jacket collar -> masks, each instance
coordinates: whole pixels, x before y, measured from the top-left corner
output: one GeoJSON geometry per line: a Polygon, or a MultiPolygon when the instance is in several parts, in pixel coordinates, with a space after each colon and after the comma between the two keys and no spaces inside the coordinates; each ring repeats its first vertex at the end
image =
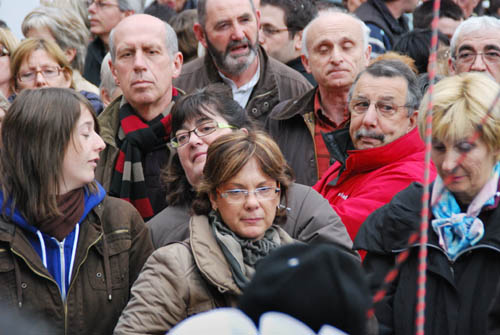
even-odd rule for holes
{"type": "Polygon", "coordinates": [[[408,133],[390,143],[379,147],[359,150],[353,149],[352,140],[349,135],[349,129],[345,128],[334,132],[333,136],[336,137],[334,144],[330,144],[332,151],[331,153],[341,165],[341,169],[336,178],[328,184],[335,185],[342,179],[348,178],[352,174],[363,173],[376,170],[394,162],[401,160],[405,157],[424,150],[425,146],[420,137],[416,127],[408,133]],[[333,148],[336,144],[337,148],[333,148]]]}
{"type": "Polygon", "coordinates": [[[190,220],[190,243],[195,261],[201,273],[213,284],[218,287],[221,292],[230,291],[238,295],[242,293],[232,277],[230,267],[218,245],[216,240],[211,231],[208,217],[204,216],[193,216],[190,220]]]}
{"type": "Polygon", "coordinates": [[[292,118],[296,116],[302,116],[306,114],[314,111],[314,100],[316,92],[318,88],[316,87],[303,94],[299,97],[295,99],[290,100],[286,105],[280,112],[273,115],[271,117],[276,120],[286,120],[292,118]]]}

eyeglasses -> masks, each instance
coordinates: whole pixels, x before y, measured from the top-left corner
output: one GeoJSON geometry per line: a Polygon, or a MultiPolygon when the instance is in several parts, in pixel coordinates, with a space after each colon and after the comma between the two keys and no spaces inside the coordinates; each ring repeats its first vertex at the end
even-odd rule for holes
{"type": "Polygon", "coordinates": [[[490,51],[482,53],[475,53],[468,50],[463,50],[465,51],[460,52],[455,58],[457,62],[462,64],[467,65],[473,64],[476,60],[476,56],[480,55],[482,56],[483,62],[487,63],[494,64],[500,63],[500,52],[498,51],[490,51]]]}
{"type": "Polygon", "coordinates": [[[191,135],[193,132],[199,137],[203,137],[213,133],[219,128],[223,129],[225,128],[236,129],[237,127],[224,123],[218,123],[212,120],[207,122],[203,123],[197,127],[189,131],[178,132],[176,136],[170,140],[172,147],[176,148],[181,147],[188,143],[191,135]]]}
{"type": "Polygon", "coordinates": [[[96,8],[102,9],[106,7],[111,7],[115,6],[117,7],[120,5],[113,3],[111,3],[100,0],[86,0],[86,2],[87,8],[91,6],[93,4],[95,4],[96,8]]]}
{"type": "MultiPolygon", "coordinates": [[[[410,107],[407,105],[403,105],[399,106],[393,103],[384,101],[376,101],[375,104],[375,108],[378,114],[382,117],[386,118],[390,118],[395,115],[399,108],[410,107]]],[[[356,115],[361,115],[365,114],[368,110],[372,103],[371,101],[362,99],[354,99],[349,103],[349,108],[352,113],[356,115]]]]}
{"type": "Polygon", "coordinates": [[[35,80],[37,73],[41,73],[45,79],[49,79],[54,78],[58,76],[62,70],[61,68],[57,67],[46,67],[39,70],[32,71],[21,73],[18,75],[18,79],[22,82],[31,82],[35,80]]]}
{"type": "Polygon", "coordinates": [[[244,202],[248,197],[250,193],[253,193],[255,197],[258,201],[262,201],[275,199],[277,194],[280,192],[280,187],[275,187],[266,186],[262,187],[254,189],[256,190],[251,191],[244,189],[233,189],[227,190],[223,192],[219,192],[220,196],[225,199],[228,203],[239,204],[244,202]]]}
{"type": "Polygon", "coordinates": [[[265,35],[270,36],[272,36],[284,31],[288,31],[288,28],[282,28],[280,29],[272,27],[274,26],[268,25],[263,25],[262,24],[261,29],[265,35]]]}
{"type": "Polygon", "coordinates": [[[4,47],[4,46],[0,48],[0,57],[9,56],[10,54],[8,50],[4,47]]]}

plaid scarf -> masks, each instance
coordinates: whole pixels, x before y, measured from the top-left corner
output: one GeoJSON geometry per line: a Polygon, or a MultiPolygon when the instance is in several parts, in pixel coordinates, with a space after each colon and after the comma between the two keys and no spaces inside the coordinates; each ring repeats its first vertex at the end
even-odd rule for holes
{"type": "Polygon", "coordinates": [[[153,150],[160,145],[167,145],[171,129],[171,114],[165,115],[162,114],[148,122],[144,122],[134,111],[131,105],[127,103],[120,107],[119,113],[120,127],[118,132],[117,145],[120,149],[111,181],[110,194],[130,202],[134,205],[144,219],[146,220],[155,215],[149,198],[147,194],[145,179],[143,171],[142,159],[145,154],[153,150]]]}

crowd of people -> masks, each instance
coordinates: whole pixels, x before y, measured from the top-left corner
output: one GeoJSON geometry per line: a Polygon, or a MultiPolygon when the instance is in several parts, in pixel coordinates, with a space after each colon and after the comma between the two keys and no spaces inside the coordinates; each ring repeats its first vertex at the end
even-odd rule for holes
{"type": "Polygon", "coordinates": [[[415,333],[417,321],[424,324],[425,334],[500,334],[500,221],[500,133],[500,1],[490,1],[487,9],[477,0],[440,0],[437,40],[432,38],[433,0],[175,0],[155,0],[146,7],[144,0],[45,0],[24,18],[21,28],[25,38],[19,41],[7,26],[0,27],[0,316],[3,330],[10,334],[334,334],[405,335],[415,333]],[[424,319],[416,319],[420,241],[413,238],[420,228],[424,200],[429,206],[424,319]]]}

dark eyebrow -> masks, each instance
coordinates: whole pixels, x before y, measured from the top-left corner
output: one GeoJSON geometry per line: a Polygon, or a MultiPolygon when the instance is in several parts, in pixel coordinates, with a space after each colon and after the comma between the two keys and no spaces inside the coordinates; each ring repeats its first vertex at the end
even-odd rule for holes
{"type": "Polygon", "coordinates": [[[475,53],[475,49],[471,46],[466,44],[467,45],[464,45],[460,46],[458,50],[457,50],[459,54],[462,51],[466,50],[469,51],[474,51],[475,53]]]}
{"type": "Polygon", "coordinates": [[[488,51],[492,50],[499,51],[500,51],[500,47],[496,45],[492,44],[489,44],[487,45],[482,49],[488,51]]]}
{"type": "Polygon", "coordinates": [[[210,117],[206,116],[204,116],[202,117],[195,122],[196,127],[197,126],[208,121],[213,121],[210,117]]]}

